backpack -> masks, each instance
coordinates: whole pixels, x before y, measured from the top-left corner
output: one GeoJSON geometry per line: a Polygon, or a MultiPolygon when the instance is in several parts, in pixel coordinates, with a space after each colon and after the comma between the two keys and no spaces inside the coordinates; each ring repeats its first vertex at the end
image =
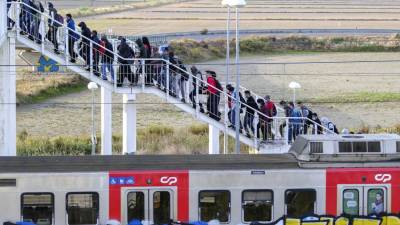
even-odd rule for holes
{"type": "Polygon", "coordinates": [[[214,78],[214,79],[216,83],[216,88],[222,92],[223,91],[223,87],[222,86],[218,80],[214,78]]]}
{"type": "Polygon", "coordinates": [[[64,23],[64,19],[62,15],[61,17],[61,15],[57,13],[56,15],[55,13],[55,19],[56,23],[55,21],[54,26],[59,27],[61,27],[64,23]]]}
{"type": "Polygon", "coordinates": [[[277,116],[277,109],[274,103],[273,105],[272,112],[272,116],[277,116]]]}
{"type": "Polygon", "coordinates": [[[100,40],[99,44],[101,47],[99,49],[100,54],[104,55],[105,51],[105,42],[101,40],[100,40]]]}
{"type": "Polygon", "coordinates": [[[336,125],[331,122],[328,123],[328,127],[329,129],[329,125],[330,123],[333,127],[333,131],[335,134],[339,134],[339,132],[336,126],[336,125]]]}

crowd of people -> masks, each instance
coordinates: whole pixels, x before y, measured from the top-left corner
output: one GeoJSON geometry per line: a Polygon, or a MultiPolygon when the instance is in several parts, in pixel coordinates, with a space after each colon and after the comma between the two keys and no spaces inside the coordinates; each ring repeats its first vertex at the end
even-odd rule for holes
{"type": "MultiPolygon", "coordinates": [[[[114,47],[113,42],[103,35],[99,38],[97,30],[91,30],[85,22],[79,22],[77,27],[71,14],[66,14],[65,24],[68,28],[64,49],[70,58],[70,63],[76,63],[79,57],[84,63],[84,68],[104,80],[115,82],[117,86],[123,86],[125,82],[132,86],[138,84],[140,75],[144,74],[143,81],[146,85],[153,85],[172,96],[180,99],[181,103],[186,103],[187,93],[191,105],[201,113],[205,113],[214,120],[221,121],[221,113],[219,109],[221,99],[226,96],[228,112],[229,128],[234,129],[238,123],[240,132],[251,138],[256,137],[266,142],[274,141],[276,136],[283,137],[287,131],[289,143],[293,142],[299,134],[322,134],[328,131],[338,133],[336,126],[326,117],[319,118],[316,112],[312,112],[303,102],[290,102],[282,101],[278,104],[283,110],[283,115],[279,115],[289,119],[278,119],[278,108],[268,95],[263,98],[257,98],[248,90],[243,92],[236,90],[232,84],[227,84],[224,88],[217,78],[216,71],[205,71],[207,77],[204,81],[202,73],[197,67],[193,66],[188,70],[184,64],[167,45],[156,48],[152,47],[148,38],[144,37],[136,40],[134,48],[123,36],[118,38],[118,46],[114,47]],[[207,96],[206,103],[199,99],[207,96]],[[188,83],[190,79],[192,88],[188,83]],[[136,59],[148,59],[146,60],[133,60],[136,59]],[[206,104],[206,109],[202,106],[206,104]],[[236,123],[238,117],[240,121],[236,123]]],[[[27,35],[29,39],[40,44],[44,38],[54,45],[54,53],[59,54],[58,30],[64,23],[64,17],[60,15],[52,3],[48,2],[46,10],[40,1],[34,0],[20,0],[24,3],[19,14],[19,20],[20,34],[27,35]],[[47,13],[48,17],[46,33],[43,26],[40,13],[47,13]]],[[[15,25],[15,18],[9,17],[8,26],[11,30],[15,25]]],[[[7,0],[7,9],[10,10],[12,0],[7,0]]]]}

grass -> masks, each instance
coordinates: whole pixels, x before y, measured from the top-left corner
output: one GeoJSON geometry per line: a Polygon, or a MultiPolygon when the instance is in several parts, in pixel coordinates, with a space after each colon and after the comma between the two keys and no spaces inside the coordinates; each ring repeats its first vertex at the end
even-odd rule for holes
{"type": "Polygon", "coordinates": [[[44,76],[38,75],[23,75],[21,79],[17,80],[17,104],[35,103],[42,102],[50,98],[63,95],[69,93],[83,91],[86,87],[87,81],[78,75],[71,75],[67,76],[57,75],[48,75],[44,76]]]}
{"type": "MultiPolygon", "coordinates": [[[[245,55],[276,54],[288,54],[308,52],[381,52],[395,52],[400,50],[400,38],[398,34],[390,37],[317,37],[295,36],[282,37],[262,36],[254,36],[241,39],[240,44],[241,53],[245,55]]],[[[171,41],[171,46],[175,53],[187,62],[193,62],[206,61],[224,58],[226,50],[226,41],[223,39],[216,39],[204,41],[198,41],[190,39],[171,41]]],[[[231,40],[231,50],[233,55],[235,49],[235,40],[231,40]]]]}
{"type": "Polygon", "coordinates": [[[140,9],[168,4],[179,2],[183,1],[181,0],[147,0],[145,1],[144,1],[132,3],[121,5],[106,6],[100,7],[83,7],[72,9],[64,9],[60,10],[61,15],[64,15],[68,13],[71,13],[73,17],[83,17],[112,13],[135,9],[140,9]]]}
{"type": "MultiPolygon", "coordinates": [[[[138,130],[137,148],[138,148],[137,154],[206,154],[208,151],[208,126],[201,124],[194,124],[184,128],[176,128],[160,125],[154,125],[138,130]]],[[[87,155],[91,153],[91,144],[89,136],[59,137],[34,137],[29,135],[25,130],[18,134],[17,141],[17,154],[20,156],[37,156],[60,155],[87,155]]],[[[122,139],[120,134],[113,137],[113,154],[121,154],[122,150],[122,139]]],[[[234,142],[232,138],[229,138],[229,149],[234,149],[234,142]]],[[[242,152],[248,154],[249,150],[247,146],[242,145],[242,152]]],[[[219,148],[223,149],[223,135],[220,138],[221,147],[219,148]]],[[[97,145],[96,153],[100,153],[101,146],[97,145]]]]}
{"type": "Polygon", "coordinates": [[[386,92],[361,92],[359,93],[349,93],[336,96],[332,97],[323,97],[313,98],[305,100],[303,100],[304,102],[313,103],[369,103],[392,102],[400,102],[400,93],[386,92]]]}

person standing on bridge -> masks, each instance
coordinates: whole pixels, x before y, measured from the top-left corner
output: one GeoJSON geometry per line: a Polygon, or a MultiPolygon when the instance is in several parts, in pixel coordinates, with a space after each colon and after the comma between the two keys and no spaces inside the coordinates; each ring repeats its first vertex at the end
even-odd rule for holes
{"type": "Polygon", "coordinates": [[[250,133],[254,133],[254,137],[256,134],[254,129],[253,120],[254,122],[255,110],[259,109],[258,108],[258,106],[254,98],[249,90],[246,90],[245,92],[246,104],[246,111],[244,119],[244,128],[246,132],[247,137],[251,137],[250,133]]]}
{"type": "Polygon", "coordinates": [[[93,42],[93,61],[92,59],[93,67],[93,71],[94,75],[100,77],[101,74],[100,73],[99,67],[100,53],[101,48],[100,43],[100,39],[98,38],[98,34],[96,30],[93,30],[91,34],[91,39],[93,42]]]}
{"type": "Polygon", "coordinates": [[[123,83],[125,78],[127,78],[132,85],[134,82],[134,75],[131,69],[131,60],[134,58],[135,54],[132,48],[126,43],[126,39],[122,37],[119,37],[120,42],[121,42],[117,49],[118,49],[118,53],[119,57],[118,56],[119,68],[117,76],[117,86],[121,87],[123,83]]]}
{"type": "Polygon", "coordinates": [[[68,50],[70,58],[70,62],[73,63],[77,62],[76,61],[76,57],[77,55],[74,50],[75,43],[79,38],[79,34],[77,33],[76,32],[74,19],[73,21],[72,16],[71,14],[66,14],[66,18],[68,30],[68,50]]]}
{"type": "Polygon", "coordinates": [[[89,28],[87,26],[85,22],[80,22],[77,26],[81,28],[81,33],[82,35],[80,45],[80,51],[79,51],[81,56],[84,60],[86,63],[86,68],[84,68],[88,71],[90,71],[90,48],[91,32],[89,28]]]}
{"type": "Polygon", "coordinates": [[[58,29],[61,25],[57,22],[56,18],[58,14],[56,9],[55,9],[53,4],[50,1],[48,4],[48,8],[49,16],[48,23],[49,29],[47,35],[47,39],[53,43],[54,47],[54,52],[57,54],[59,54],[58,45],[57,35],[58,29]]]}
{"type": "Polygon", "coordinates": [[[207,109],[209,116],[210,117],[218,121],[222,118],[218,109],[219,104],[220,100],[220,92],[224,90],[223,89],[216,77],[216,73],[213,71],[206,71],[207,75],[207,91],[208,95],[207,104],[207,109]]]}
{"type": "MultiPolygon", "coordinates": [[[[144,58],[146,59],[150,59],[152,56],[152,48],[148,38],[146,37],[142,37],[142,41],[144,49],[144,58]]],[[[151,74],[151,70],[152,66],[150,63],[150,61],[144,61],[145,65],[145,83],[146,85],[150,85],[153,84],[152,79],[153,74],[151,74]]]]}
{"type": "MultiPolygon", "coordinates": [[[[192,66],[190,70],[191,70],[192,76],[192,83],[193,87],[192,91],[189,95],[189,97],[192,102],[193,108],[196,109],[196,96],[202,93],[204,84],[203,83],[203,77],[201,71],[199,70],[194,66],[192,66]]],[[[200,100],[199,101],[199,106],[198,106],[201,113],[205,113],[204,112],[203,106],[200,100]]]]}
{"type": "Polygon", "coordinates": [[[102,59],[102,66],[101,64],[102,70],[102,78],[103,80],[107,80],[107,69],[111,74],[111,79],[113,83],[114,81],[114,70],[113,65],[114,59],[113,46],[107,38],[106,36],[102,36],[101,39],[102,46],[103,50],[102,59]]]}
{"type": "Polygon", "coordinates": [[[273,141],[275,136],[272,131],[272,126],[274,121],[273,116],[274,118],[277,114],[277,110],[275,105],[273,101],[271,100],[269,95],[265,96],[265,105],[262,111],[267,117],[265,123],[266,123],[265,125],[266,131],[265,129],[266,135],[266,141],[270,140],[273,141]]]}

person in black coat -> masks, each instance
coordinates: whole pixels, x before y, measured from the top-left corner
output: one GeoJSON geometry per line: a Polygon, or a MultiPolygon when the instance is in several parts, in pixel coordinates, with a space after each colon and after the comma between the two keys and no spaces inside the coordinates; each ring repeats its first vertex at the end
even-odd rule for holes
{"type": "Polygon", "coordinates": [[[107,80],[107,69],[111,74],[112,81],[114,81],[114,70],[113,65],[114,59],[113,46],[106,37],[107,36],[102,36],[101,38],[101,42],[103,46],[102,61],[102,78],[103,80],[107,80]]]}
{"type": "Polygon", "coordinates": [[[255,114],[255,110],[259,109],[257,103],[249,90],[246,90],[245,92],[246,104],[246,110],[244,120],[244,128],[246,132],[246,135],[250,138],[251,135],[250,134],[251,132],[255,132],[253,123],[255,114]]]}
{"type": "MultiPolygon", "coordinates": [[[[196,107],[196,97],[198,94],[202,94],[202,91],[204,87],[203,81],[203,77],[201,71],[199,70],[194,66],[193,65],[190,69],[192,74],[192,82],[193,88],[190,94],[189,95],[190,100],[192,101],[192,105],[195,110],[196,107]],[[198,88],[197,86],[198,84],[198,88]]],[[[204,113],[204,111],[202,103],[199,100],[199,109],[201,113],[204,113]]]]}
{"type": "Polygon", "coordinates": [[[126,39],[121,37],[119,39],[121,42],[119,46],[118,47],[118,54],[120,57],[118,58],[119,66],[118,74],[117,83],[118,86],[122,86],[125,77],[133,84],[137,82],[137,79],[135,78],[133,73],[131,69],[131,63],[130,59],[134,58],[134,52],[132,48],[126,43],[126,39]]]}
{"type": "Polygon", "coordinates": [[[86,68],[85,69],[89,71],[90,69],[90,45],[91,35],[91,31],[84,22],[80,22],[78,25],[81,29],[82,39],[81,37],[80,48],[80,53],[81,57],[85,60],[86,64],[86,68]]]}

